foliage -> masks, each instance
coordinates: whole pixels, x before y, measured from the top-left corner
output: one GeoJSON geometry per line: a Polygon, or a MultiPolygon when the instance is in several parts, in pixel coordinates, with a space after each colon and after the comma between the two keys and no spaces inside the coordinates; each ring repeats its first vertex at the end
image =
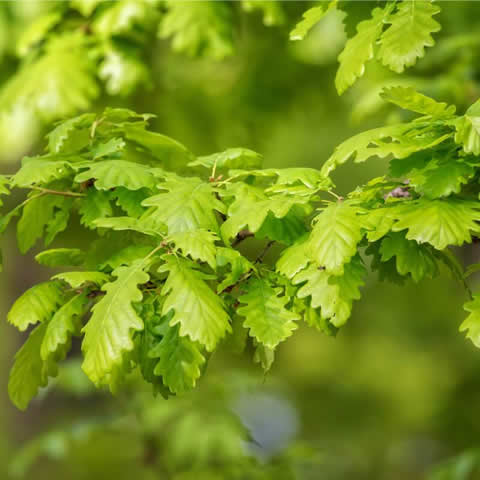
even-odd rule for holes
{"type": "MultiPolygon", "coordinates": [[[[121,109],[107,109],[101,116],[85,115],[57,126],[50,136],[47,154],[25,160],[17,174],[4,178],[3,185],[30,190],[25,201],[13,210],[19,217],[17,232],[20,250],[27,251],[42,237],[47,245],[66,228],[73,211],[79,212],[80,222],[99,237],[86,249],[52,249],[36,255],[39,263],[77,265],[82,270],[58,274],[50,281],[33,287],[14,304],[8,318],[19,330],[38,324],[17,357],[9,386],[12,399],[21,409],[56,370],[56,363],[65,357],[72,335],[82,336],[83,370],[95,385],[116,391],[131,370],[138,369],[159,392],[181,393],[195,386],[212,351],[239,329],[246,329],[256,348],[256,357],[267,369],[272,361],[261,360],[261,352],[271,352],[292,333],[302,319],[322,331],[333,332],[347,321],[366,277],[366,256],[373,256],[371,269],[383,272],[393,269],[397,275],[417,282],[437,275],[443,264],[463,281],[460,267],[449,247],[471,243],[480,230],[476,171],[480,164],[470,147],[473,131],[467,138],[458,135],[477,106],[472,106],[464,117],[454,114],[454,109],[408,89],[397,88],[384,91],[384,98],[423,115],[409,122],[363,132],[338,147],[321,169],[257,169],[259,156],[242,149],[197,159],[181,144],[147,130],[148,116],[121,109]],[[390,157],[391,176],[375,178],[343,198],[334,193],[330,172],[347,161],[364,162],[371,156],[390,157]],[[237,158],[256,158],[249,169],[237,170],[237,158]],[[242,243],[254,236],[258,247],[245,251],[242,243]],[[181,167],[176,174],[169,165],[172,153],[181,167]],[[28,368],[27,364],[37,358],[42,370],[28,368]]],[[[478,299],[464,306],[471,313],[461,328],[478,344],[478,299]]],[[[13,214],[4,216],[5,226],[13,214]]]]}

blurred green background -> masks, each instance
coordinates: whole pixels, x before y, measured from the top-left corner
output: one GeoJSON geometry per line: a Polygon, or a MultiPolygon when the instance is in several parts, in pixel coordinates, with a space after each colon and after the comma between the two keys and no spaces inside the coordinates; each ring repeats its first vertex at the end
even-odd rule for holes
{"type": "MultiPolygon", "coordinates": [[[[245,358],[232,355],[227,348],[212,359],[200,389],[181,399],[150,398],[148,392],[138,392],[135,381],[116,398],[92,392],[76,369],[64,368],[57,385],[45,392],[25,413],[17,412],[6,397],[8,372],[22,337],[4,322],[0,322],[0,478],[13,478],[25,469],[24,478],[47,479],[171,478],[280,478],[290,472],[298,479],[413,480],[426,478],[433,465],[479,444],[480,353],[458,333],[465,293],[446,275],[440,279],[399,287],[370,278],[348,324],[333,339],[305,326],[278,349],[276,362],[266,377],[245,358]],[[243,449],[260,460],[263,477],[241,465],[233,474],[229,469],[243,449]],[[233,410],[251,432],[249,445],[237,444],[233,410]],[[28,467],[38,452],[42,457],[28,467]],[[70,432],[68,442],[61,432],[70,432]]],[[[479,96],[478,48],[474,41],[460,49],[459,37],[478,34],[480,8],[476,2],[441,2],[443,29],[436,44],[416,66],[401,77],[371,64],[366,75],[349,93],[339,98],[334,87],[336,58],[345,40],[340,13],[327,17],[303,43],[289,43],[287,31],[311,2],[284,2],[287,19],[283,25],[266,29],[259,15],[242,15],[236,35],[236,55],[221,62],[188,58],[172,52],[166,40],[150,45],[153,85],[125,98],[105,95],[94,104],[95,111],[107,106],[124,106],[157,115],[152,128],[180,140],[200,156],[238,145],[263,153],[266,166],[320,167],[338,143],[359,131],[401,119],[402,113],[384,106],[378,94],[384,84],[409,83],[440,100],[457,103],[460,112],[479,96]]],[[[34,253],[20,257],[11,228],[2,239],[5,261],[1,282],[0,308],[2,319],[19,293],[49,274],[33,262],[34,253]]],[[[1,2],[4,24],[0,26],[1,80],[6,82],[18,67],[12,48],[16,37],[36,16],[52,7],[50,1],[1,2]]],[[[4,172],[13,171],[23,155],[40,151],[43,126],[22,124],[23,134],[14,131],[1,140],[0,155],[4,172]]],[[[386,161],[373,161],[361,166],[346,165],[335,176],[339,190],[345,192],[386,170],[386,161]]],[[[64,244],[83,233],[73,229],[59,241],[64,244]]],[[[363,1],[357,8],[359,19],[372,6],[363,1]]],[[[479,258],[475,248],[461,252],[465,259],[479,258]]]]}

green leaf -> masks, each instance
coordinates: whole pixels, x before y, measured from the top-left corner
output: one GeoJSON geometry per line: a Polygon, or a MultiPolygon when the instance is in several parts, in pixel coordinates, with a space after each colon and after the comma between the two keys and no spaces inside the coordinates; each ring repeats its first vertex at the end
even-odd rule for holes
{"type": "Polygon", "coordinates": [[[314,226],[310,236],[308,248],[310,258],[314,259],[317,264],[325,268],[327,272],[338,275],[343,273],[343,266],[357,253],[357,246],[363,236],[362,230],[363,224],[360,214],[361,210],[357,207],[344,202],[338,202],[329,206],[316,217],[314,226]]]}
{"type": "Polygon", "coordinates": [[[312,263],[307,269],[300,272],[294,277],[293,282],[296,285],[302,285],[296,294],[299,299],[304,298],[311,297],[310,307],[314,308],[321,308],[321,315],[323,319],[327,319],[336,327],[340,327],[347,321],[351,314],[353,300],[358,300],[360,297],[359,287],[364,284],[364,278],[366,274],[366,270],[360,257],[358,255],[353,258],[351,262],[345,265],[343,275],[339,276],[333,276],[323,269],[312,263]]]}
{"type": "Polygon", "coordinates": [[[158,186],[165,192],[146,199],[141,203],[145,206],[155,207],[151,216],[168,227],[168,234],[191,231],[202,229],[218,232],[218,226],[215,211],[224,212],[226,207],[215,197],[213,188],[208,184],[194,178],[172,178],[158,186]]]}
{"type": "Polygon", "coordinates": [[[111,216],[113,212],[110,202],[110,197],[109,192],[99,191],[94,188],[88,188],[86,197],[82,201],[78,211],[81,216],[80,220],[81,224],[91,229],[97,228],[95,221],[97,219],[111,216]]]}
{"type": "Polygon", "coordinates": [[[111,95],[118,95],[127,96],[135,92],[140,85],[151,86],[151,78],[150,71],[142,58],[138,58],[140,53],[133,49],[127,51],[126,49],[108,48],[103,61],[99,67],[99,76],[105,83],[106,91],[111,95]]]}
{"type": "Polygon", "coordinates": [[[30,402],[36,395],[40,387],[45,387],[48,382],[48,377],[56,376],[57,372],[57,367],[55,363],[49,362],[43,362],[40,356],[40,350],[47,326],[45,323],[36,327],[30,334],[27,340],[20,349],[15,356],[15,362],[10,372],[8,387],[9,396],[18,409],[25,410],[30,402]]]}
{"type": "Polygon", "coordinates": [[[100,190],[109,190],[116,187],[123,187],[132,190],[138,190],[144,188],[154,189],[155,185],[155,178],[146,166],[132,162],[121,160],[105,160],[101,162],[90,164],[87,170],[80,173],[75,177],[75,181],[79,183],[85,182],[91,179],[95,179],[95,187],[100,190]]]}
{"type": "Polygon", "coordinates": [[[92,315],[86,326],[82,330],[85,334],[82,346],[84,357],[82,369],[95,385],[109,385],[110,389],[115,389],[117,377],[123,366],[126,354],[132,351],[134,346],[132,339],[133,331],[141,331],[143,327],[143,322],[134,309],[132,303],[141,301],[143,297],[138,285],[146,283],[149,279],[149,275],[142,270],[146,267],[145,262],[138,262],[128,267],[118,267],[112,274],[117,279],[103,285],[102,290],[106,292],[105,296],[92,308],[92,315]]]}
{"type": "Polygon", "coordinates": [[[472,301],[468,302],[464,305],[464,310],[470,313],[465,320],[461,323],[459,330],[462,332],[467,331],[466,337],[470,339],[477,348],[480,348],[480,295],[475,294],[472,301]]]}
{"type": "Polygon", "coordinates": [[[221,247],[217,249],[216,264],[219,269],[228,265],[231,266],[230,272],[226,273],[224,278],[217,288],[217,293],[220,293],[228,289],[237,283],[241,277],[250,271],[255,269],[253,264],[236,250],[229,248],[221,247]]]}
{"type": "Polygon", "coordinates": [[[76,271],[72,272],[63,272],[56,275],[51,279],[57,280],[61,280],[70,285],[73,289],[77,289],[87,284],[92,284],[96,285],[100,287],[105,283],[109,281],[110,277],[102,272],[92,271],[76,271]]]}
{"type": "Polygon", "coordinates": [[[273,349],[281,342],[290,336],[297,327],[296,320],[299,320],[299,315],[290,311],[285,306],[290,300],[287,296],[282,295],[283,291],[281,288],[274,288],[269,285],[266,280],[258,278],[251,278],[242,289],[246,293],[239,297],[239,302],[244,305],[237,309],[237,313],[241,316],[245,318],[244,326],[249,329],[251,336],[268,348],[273,349]]]}
{"type": "Polygon", "coordinates": [[[75,248],[59,248],[57,249],[52,249],[41,252],[35,256],[35,259],[39,264],[50,267],[69,266],[79,266],[85,261],[85,254],[82,250],[75,248]]]}
{"type": "Polygon", "coordinates": [[[0,104],[5,115],[12,115],[17,111],[25,111],[40,115],[44,120],[50,120],[71,115],[90,106],[92,100],[97,97],[99,91],[95,78],[95,65],[92,58],[88,53],[84,35],[77,33],[67,33],[51,39],[46,45],[45,53],[32,62],[26,62],[15,75],[13,75],[0,92],[0,104]]]}
{"type": "Polygon", "coordinates": [[[455,245],[459,246],[466,242],[471,243],[471,232],[480,232],[480,226],[476,222],[480,221],[480,211],[477,203],[449,198],[445,199],[429,200],[423,199],[407,202],[398,206],[394,212],[398,222],[394,224],[392,231],[399,231],[407,229],[406,239],[415,240],[419,243],[429,243],[438,250],[443,250],[450,245],[455,245]]]}
{"type": "Polygon", "coordinates": [[[338,166],[343,164],[352,158],[355,163],[361,163],[374,156],[381,158],[392,155],[396,158],[405,158],[418,151],[430,149],[451,137],[451,133],[444,130],[417,131],[419,124],[411,123],[403,123],[366,131],[352,137],[341,144],[337,147],[332,155],[323,166],[321,170],[322,175],[327,176],[338,166]]]}
{"type": "Polygon", "coordinates": [[[480,155],[480,101],[476,101],[466,112],[465,115],[459,118],[455,124],[456,128],[455,140],[457,144],[463,145],[463,150],[467,153],[472,153],[475,155],[480,155]]]}
{"type": "MultiPolygon", "coordinates": [[[[107,157],[112,156],[119,152],[123,150],[126,144],[123,139],[119,138],[112,138],[104,143],[100,143],[96,145],[91,149],[91,153],[93,160],[97,160],[103,157],[107,157]]],[[[122,163],[120,166],[130,167],[130,165],[127,166],[122,163]]],[[[114,164],[114,168],[118,169],[117,164],[114,164]]],[[[98,169],[93,171],[98,172],[98,169]]],[[[92,178],[96,178],[94,175],[92,178]]],[[[96,166],[98,167],[98,163],[96,166]]]]}
{"type": "Polygon", "coordinates": [[[17,239],[19,248],[22,253],[26,253],[29,249],[33,247],[39,238],[43,237],[45,229],[47,230],[47,237],[44,243],[48,244],[58,232],[66,227],[64,207],[70,207],[71,203],[71,199],[56,195],[48,195],[36,194],[36,196],[32,196],[23,209],[22,215],[17,225],[17,239]],[[62,221],[56,224],[56,220],[62,221]]]}
{"type": "Polygon", "coordinates": [[[383,99],[404,109],[424,115],[430,115],[436,117],[450,117],[454,115],[456,110],[455,106],[445,103],[436,101],[429,97],[417,92],[414,88],[410,87],[394,86],[395,87],[384,88],[380,95],[383,99]]]}
{"type": "Polygon", "coordinates": [[[108,266],[114,270],[121,266],[129,266],[137,260],[141,259],[145,257],[151,252],[152,248],[151,246],[143,245],[133,245],[123,248],[116,252],[108,258],[100,265],[100,269],[105,270],[108,266]]]}
{"type": "Polygon", "coordinates": [[[162,339],[149,351],[149,357],[155,359],[159,359],[154,370],[154,374],[162,377],[164,383],[173,394],[181,394],[195,387],[197,381],[201,375],[201,367],[205,363],[205,359],[197,345],[188,338],[184,336],[180,336],[178,326],[170,327],[165,323],[156,329],[157,332],[162,334],[162,339]]]}
{"type": "Polygon", "coordinates": [[[26,56],[33,47],[42,42],[52,29],[60,22],[62,15],[60,11],[52,11],[40,16],[39,16],[24,29],[17,41],[16,48],[17,54],[21,57],[26,56]]]}
{"type": "Polygon", "coordinates": [[[194,158],[193,154],[183,145],[179,142],[169,137],[158,133],[147,131],[142,124],[135,123],[133,124],[126,124],[122,126],[122,132],[125,138],[130,141],[139,146],[142,150],[145,149],[162,162],[162,167],[173,169],[178,169],[184,166],[194,158]]]}
{"type": "Polygon", "coordinates": [[[73,170],[67,161],[55,160],[47,158],[43,158],[33,157],[34,158],[25,157],[22,161],[22,166],[12,178],[12,185],[20,187],[29,187],[33,185],[44,185],[53,181],[66,178],[73,175],[73,170]]]}
{"type": "Polygon", "coordinates": [[[128,217],[122,217],[100,218],[93,221],[93,225],[98,228],[103,228],[121,231],[130,230],[139,232],[150,236],[163,237],[166,232],[166,226],[158,220],[157,216],[149,215],[151,216],[146,216],[139,219],[128,217]]]}
{"type": "Polygon", "coordinates": [[[460,193],[462,185],[467,183],[473,176],[475,172],[475,168],[459,159],[445,155],[441,157],[434,156],[425,168],[418,170],[414,170],[409,176],[410,183],[415,189],[419,193],[430,199],[443,197],[447,197],[453,193],[460,193]]]}
{"type": "Polygon", "coordinates": [[[216,0],[178,2],[174,0],[167,0],[168,11],[160,25],[159,34],[161,38],[172,37],[172,48],[176,51],[192,56],[201,56],[210,57],[216,60],[220,60],[233,54],[232,17],[231,7],[227,2],[216,0]]]}
{"type": "MultiPolygon", "coordinates": [[[[303,213],[309,213],[309,207],[304,204],[305,200],[300,197],[287,198],[283,195],[266,196],[261,189],[244,184],[236,184],[233,191],[235,199],[228,209],[228,217],[221,227],[222,238],[226,241],[233,237],[243,230],[247,230],[253,233],[259,232],[267,218],[271,222],[277,219],[284,219],[295,206],[305,205],[303,213]]],[[[286,226],[275,221],[276,225],[265,226],[266,230],[265,235],[260,236],[267,236],[276,227],[283,230],[275,240],[283,240],[286,233],[285,243],[290,243],[291,237],[288,232],[293,226],[293,239],[304,233],[302,230],[294,227],[294,225],[286,226]]],[[[294,212],[292,216],[296,216],[294,212]]],[[[294,221],[291,216],[290,219],[294,221]]]]}
{"type": "Polygon", "coordinates": [[[261,168],[263,161],[263,157],[258,153],[245,148],[231,148],[221,152],[212,154],[212,155],[198,157],[195,161],[191,162],[187,165],[191,167],[200,166],[210,169],[214,167],[218,170],[223,169],[248,169],[261,168]]]}
{"type": "Polygon", "coordinates": [[[87,310],[88,304],[87,292],[77,294],[73,297],[58,310],[55,313],[50,321],[48,322],[40,350],[40,357],[44,362],[48,362],[64,352],[70,349],[71,341],[72,336],[79,336],[81,331],[81,321],[87,310]]]}
{"type": "Polygon", "coordinates": [[[47,135],[48,143],[48,150],[52,153],[60,153],[67,149],[76,135],[80,132],[83,134],[87,133],[86,137],[89,141],[89,136],[88,132],[89,128],[93,123],[95,119],[95,114],[91,113],[86,113],[62,122],[47,135]]]}
{"type": "Polygon", "coordinates": [[[194,260],[199,260],[208,263],[211,268],[215,270],[216,266],[216,248],[215,243],[218,239],[217,234],[201,229],[193,231],[176,233],[169,236],[167,241],[173,243],[177,249],[181,250],[184,256],[189,256],[194,260]]]}
{"type": "Polygon", "coordinates": [[[365,63],[373,58],[374,54],[374,47],[384,27],[386,21],[394,6],[387,4],[386,8],[375,8],[372,12],[372,17],[359,23],[357,27],[357,31],[356,35],[349,39],[346,44],[344,49],[341,53],[338,58],[340,64],[336,75],[335,82],[337,90],[340,95],[356,82],[359,77],[363,76],[365,69],[365,63]]]}
{"type": "Polygon", "coordinates": [[[329,10],[329,8],[325,8],[322,4],[321,6],[314,7],[309,9],[303,13],[303,18],[300,22],[296,24],[295,28],[290,32],[290,40],[295,41],[299,40],[303,40],[310,31],[324,16],[329,10]]]}
{"type": "Polygon", "coordinates": [[[131,36],[135,38],[134,32],[143,31],[141,30],[152,28],[157,19],[157,15],[152,2],[148,2],[135,0],[125,0],[121,2],[106,2],[108,8],[103,9],[100,14],[96,18],[92,26],[93,31],[102,37],[108,38],[112,36],[119,35],[131,36]]]}
{"type": "Polygon", "coordinates": [[[65,300],[63,291],[59,282],[55,281],[51,281],[38,284],[32,287],[25,292],[16,300],[7,315],[8,322],[16,327],[21,331],[25,331],[29,325],[46,322],[65,300]]]}
{"type": "Polygon", "coordinates": [[[431,47],[435,43],[432,37],[432,33],[438,32],[441,28],[439,23],[434,20],[432,17],[440,12],[440,8],[427,0],[410,0],[399,3],[396,12],[387,19],[387,23],[391,25],[383,34],[380,40],[380,47],[378,55],[384,65],[388,66],[394,71],[398,73],[402,73],[406,67],[412,66],[416,63],[417,59],[423,57],[425,52],[425,47],[431,47]]]}
{"type": "Polygon", "coordinates": [[[274,349],[272,349],[260,343],[258,343],[255,349],[253,359],[255,363],[259,363],[263,369],[264,373],[268,372],[273,364],[275,355],[274,349]]]}
{"type": "Polygon", "coordinates": [[[414,282],[418,282],[426,278],[432,278],[438,274],[438,267],[435,258],[435,254],[429,245],[420,245],[415,241],[406,239],[403,233],[391,233],[383,239],[380,247],[381,261],[386,262],[395,257],[396,259],[396,267],[399,274],[404,276],[410,274],[414,282]]]}
{"type": "Polygon", "coordinates": [[[168,272],[167,280],[162,290],[162,294],[165,298],[162,314],[167,315],[172,309],[174,313],[170,326],[180,325],[180,336],[188,335],[190,339],[205,346],[208,351],[213,351],[219,340],[225,336],[231,329],[228,316],[225,311],[221,298],[214,293],[205,281],[211,277],[194,268],[195,264],[189,261],[171,255],[164,256],[165,264],[160,267],[159,272],[168,272]]]}
{"type": "Polygon", "coordinates": [[[309,250],[308,235],[306,235],[301,238],[292,246],[284,250],[276,264],[276,271],[290,279],[292,279],[297,273],[306,268],[311,259],[309,255],[309,250]]]}
{"type": "Polygon", "coordinates": [[[116,204],[123,209],[128,216],[136,218],[142,216],[146,209],[140,204],[150,195],[148,189],[130,190],[125,188],[119,187],[112,192],[112,196],[116,198],[116,204]]]}

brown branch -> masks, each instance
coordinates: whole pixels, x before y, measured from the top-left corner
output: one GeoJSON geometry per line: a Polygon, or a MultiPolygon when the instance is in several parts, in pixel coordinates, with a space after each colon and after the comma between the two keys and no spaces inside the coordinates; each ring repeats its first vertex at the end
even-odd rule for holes
{"type": "Polygon", "coordinates": [[[254,236],[254,233],[251,232],[247,230],[241,230],[236,236],[231,246],[234,247],[246,239],[254,236]]]}

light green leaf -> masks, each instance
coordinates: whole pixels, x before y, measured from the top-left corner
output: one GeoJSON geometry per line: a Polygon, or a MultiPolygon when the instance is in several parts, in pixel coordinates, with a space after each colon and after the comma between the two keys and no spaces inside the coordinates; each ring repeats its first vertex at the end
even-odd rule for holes
{"type": "Polygon", "coordinates": [[[219,269],[228,265],[232,266],[230,272],[226,273],[224,280],[217,286],[217,293],[221,293],[236,284],[242,276],[252,270],[255,271],[255,267],[248,259],[241,255],[238,251],[231,248],[225,248],[221,247],[217,249],[216,264],[219,269]]]}
{"type": "Polygon", "coordinates": [[[25,157],[22,162],[22,166],[12,178],[12,185],[20,187],[29,187],[33,185],[44,185],[50,182],[68,177],[73,174],[73,170],[67,161],[55,160],[47,158],[43,158],[33,157],[34,158],[25,157]]]}
{"type": "Polygon", "coordinates": [[[480,101],[476,101],[466,112],[465,115],[459,118],[455,124],[456,128],[455,140],[457,144],[463,145],[463,150],[467,153],[472,153],[475,155],[480,155],[480,101]]]}
{"type": "Polygon", "coordinates": [[[45,53],[32,62],[26,62],[15,75],[13,75],[0,92],[0,104],[5,115],[13,115],[15,111],[25,111],[40,115],[44,120],[50,120],[71,115],[90,106],[92,100],[97,97],[99,91],[95,78],[95,64],[86,47],[85,36],[79,33],[70,33],[57,36],[48,42],[45,49],[45,53]]]}
{"type": "Polygon", "coordinates": [[[82,250],[75,248],[59,248],[57,249],[52,249],[43,251],[36,255],[35,259],[39,264],[50,267],[67,266],[79,266],[85,261],[85,254],[82,250]]]}
{"type": "Polygon", "coordinates": [[[55,363],[49,362],[43,362],[40,356],[40,350],[47,326],[46,322],[36,327],[30,334],[26,341],[15,356],[15,362],[10,372],[8,387],[9,397],[18,409],[25,410],[30,402],[36,395],[40,387],[45,387],[48,382],[48,377],[57,376],[57,367],[55,363]]]}
{"type": "Polygon", "coordinates": [[[460,159],[450,157],[446,155],[439,158],[433,154],[433,157],[424,169],[414,170],[409,176],[410,183],[415,189],[419,193],[428,198],[432,198],[447,197],[453,193],[460,193],[462,185],[467,183],[475,173],[474,167],[464,162],[460,159]]]}
{"type": "MultiPolygon", "coordinates": [[[[223,224],[221,228],[222,237],[227,241],[237,235],[240,231],[245,230],[255,233],[259,231],[269,215],[272,214],[270,220],[279,219],[284,219],[296,205],[305,205],[305,200],[299,197],[295,197],[287,198],[282,195],[277,195],[269,197],[264,194],[262,189],[243,184],[236,184],[232,191],[235,195],[235,199],[228,209],[228,218],[223,224]]],[[[294,237],[301,235],[303,231],[295,229],[294,237]]],[[[308,213],[308,206],[305,206],[304,214],[308,213]]]]}
{"type": "Polygon", "coordinates": [[[365,69],[365,63],[373,58],[374,54],[374,46],[384,27],[385,21],[393,9],[393,5],[387,4],[386,8],[375,8],[372,12],[372,17],[359,23],[357,27],[357,31],[356,35],[349,39],[346,44],[344,49],[341,53],[338,58],[340,64],[336,75],[335,82],[337,90],[340,95],[356,82],[359,77],[363,76],[365,69]]]}
{"type": "Polygon", "coordinates": [[[245,318],[244,326],[249,329],[251,336],[268,348],[273,349],[281,342],[290,336],[297,327],[295,321],[300,319],[299,315],[290,311],[284,306],[289,302],[289,298],[285,295],[281,296],[284,291],[280,288],[274,288],[269,285],[266,280],[258,278],[251,278],[242,289],[246,293],[239,297],[239,302],[244,305],[237,309],[237,313],[241,316],[245,318]]]}
{"type": "Polygon", "coordinates": [[[35,245],[36,241],[44,235],[45,228],[47,231],[47,235],[46,244],[60,231],[66,227],[66,223],[60,224],[55,223],[57,212],[60,212],[57,220],[65,220],[64,213],[64,207],[70,206],[72,200],[65,197],[54,195],[48,195],[36,194],[36,197],[30,200],[23,209],[22,215],[17,225],[17,239],[19,248],[22,253],[26,253],[31,248],[35,245]]]}
{"type": "Polygon", "coordinates": [[[432,33],[438,32],[441,28],[440,24],[432,18],[440,12],[440,8],[435,4],[427,0],[410,0],[399,3],[396,12],[387,19],[387,23],[391,25],[383,34],[380,40],[380,49],[378,54],[383,64],[389,67],[394,71],[398,73],[402,73],[406,67],[412,66],[416,63],[417,59],[423,57],[425,52],[425,47],[431,47],[435,43],[432,37],[432,33]]]}
{"type": "Polygon", "coordinates": [[[178,2],[174,0],[167,0],[168,11],[160,25],[159,34],[161,38],[172,37],[172,48],[176,51],[192,56],[201,56],[210,57],[216,60],[220,60],[233,54],[232,15],[231,7],[227,2],[216,0],[178,2]]]}
{"type": "Polygon", "coordinates": [[[468,317],[464,320],[460,326],[459,330],[462,332],[467,331],[466,337],[470,339],[477,348],[480,348],[480,295],[475,294],[472,301],[468,302],[464,305],[464,309],[469,313],[468,317]]]}
{"type": "Polygon", "coordinates": [[[480,226],[476,222],[480,221],[480,211],[477,203],[449,198],[445,199],[429,200],[423,199],[408,202],[398,206],[394,213],[398,221],[393,227],[393,232],[408,229],[406,239],[415,240],[419,243],[429,243],[438,250],[442,250],[451,245],[459,246],[466,242],[471,243],[471,232],[480,232],[480,226]]]}
{"type": "Polygon", "coordinates": [[[149,279],[149,275],[142,270],[146,267],[145,262],[138,262],[128,267],[118,267],[112,274],[117,279],[102,286],[102,290],[106,292],[105,296],[92,308],[92,316],[86,326],[82,330],[85,334],[82,346],[84,357],[82,368],[95,385],[109,385],[110,389],[114,389],[118,373],[122,370],[126,354],[132,351],[134,346],[132,339],[133,331],[141,331],[143,327],[143,322],[134,309],[132,303],[141,301],[143,297],[138,285],[146,283],[149,279]]]}
{"type": "Polygon", "coordinates": [[[298,240],[295,244],[283,251],[276,265],[276,271],[290,279],[294,277],[297,273],[305,268],[310,261],[309,250],[308,235],[305,235],[298,240]]]}
{"type": "Polygon", "coordinates": [[[296,24],[295,28],[290,32],[290,40],[295,41],[299,40],[303,40],[309,32],[324,16],[329,10],[322,5],[315,7],[311,8],[303,13],[303,18],[300,22],[296,24]]]}
{"type": "Polygon", "coordinates": [[[224,151],[207,156],[202,156],[193,161],[188,164],[189,167],[202,166],[211,170],[215,166],[217,170],[224,169],[250,169],[259,168],[262,166],[263,158],[261,154],[245,148],[231,148],[224,151]]]}
{"type": "Polygon", "coordinates": [[[205,281],[211,277],[195,269],[195,264],[189,261],[171,255],[163,257],[166,263],[160,267],[159,272],[168,272],[167,280],[162,290],[162,294],[165,298],[162,312],[165,316],[173,309],[174,315],[169,325],[173,326],[179,324],[181,337],[188,335],[190,339],[205,346],[208,351],[213,351],[219,340],[225,336],[231,329],[228,316],[225,312],[221,298],[212,291],[205,281]]]}
{"type": "Polygon", "coordinates": [[[25,331],[29,325],[46,322],[65,300],[64,294],[60,283],[56,281],[51,281],[38,284],[32,287],[22,294],[14,303],[7,315],[8,322],[16,327],[21,331],[25,331]]]}
{"type": "MultiPolygon", "coordinates": [[[[119,138],[112,138],[104,143],[100,143],[96,145],[91,149],[91,153],[93,160],[98,160],[99,158],[111,156],[123,150],[126,144],[123,139],[119,138]]],[[[128,167],[122,163],[120,166],[128,167]]],[[[93,174],[91,178],[97,178],[93,174]]],[[[112,168],[118,168],[116,165],[112,168]]]]}
{"type": "Polygon", "coordinates": [[[87,292],[82,292],[73,297],[58,310],[55,313],[50,321],[48,322],[40,350],[40,356],[43,361],[47,362],[56,358],[58,354],[70,349],[71,341],[72,336],[79,336],[81,331],[81,321],[87,310],[88,304],[87,292]]]}
{"type": "Polygon", "coordinates": [[[392,155],[396,158],[404,158],[416,152],[429,149],[441,143],[452,136],[450,132],[443,130],[417,130],[421,125],[417,123],[403,123],[366,131],[352,137],[341,144],[337,147],[332,155],[323,166],[321,170],[322,175],[327,176],[338,166],[343,164],[352,158],[355,163],[361,163],[374,156],[382,158],[392,155]]]}
{"type": "Polygon", "coordinates": [[[311,264],[308,268],[300,272],[294,277],[293,282],[296,285],[302,285],[297,293],[298,298],[304,298],[311,297],[310,307],[314,308],[321,308],[321,314],[322,318],[327,319],[336,327],[340,327],[347,321],[351,314],[353,300],[358,300],[360,297],[359,287],[363,285],[366,274],[366,270],[360,257],[356,255],[351,262],[345,265],[343,275],[339,276],[333,276],[315,264],[311,264]]]}
{"type": "Polygon", "coordinates": [[[16,53],[21,57],[26,56],[33,47],[42,42],[51,30],[60,22],[62,15],[60,11],[52,11],[39,16],[28,25],[23,31],[17,40],[16,47],[16,53]]]}
{"type": "Polygon", "coordinates": [[[454,115],[457,107],[442,102],[438,102],[429,97],[417,92],[413,87],[392,86],[384,89],[380,94],[383,99],[404,109],[424,115],[430,115],[436,117],[450,117],[454,115]]]}
{"type": "Polygon", "coordinates": [[[93,123],[95,119],[95,114],[91,113],[87,113],[59,123],[47,136],[48,142],[48,148],[51,153],[59,153],[64,151],[66,147],[72,142],[75,133],[81,132],[82,135],[86,134],[87,139],[89,140],[89,136],[88,132],[89,128],[93,123]]]}
{"type": "Polygon", "coordinates": [[[181,394],[195,387],[196,382],[201,375],[201,367],[205,363],[205,359],[197,345],[188,338],[179,334],[179,326],[169,327],[167,323],[156,329],[158,333],[162,333],[162,339],[149,351],[149,357],[155,359],[159,359],[154,370],[154,374],[162,377],[164,385],[166,385],[172,393],[181,394]]]}
{"type": "Polygon", "coordinates": [[[218,231],[218,226],[215,211],[224,212],[226,207],[215,197],[214,189],[208,184],[194,178],[172,178],[159,185],[164,192],[144,200],[141,205],[155,207],[151,215],[155,219],[167,225],[169,234],[192,231],[199,229],[218,231]]]}
{"type": "Polygon", "coordinates": [[[139,232],[151,236],[163,237],[166,232],[166,228],[165,224],[161,223],[155,215],[149,215],[138,219],[125,216],[126,217],[120,217],[100,218],[93,221],[93,225],[98,228],[103,228],[120,231],[130,230],[139,232]]]}
{"type": "Polygon", "coordinates": [[[200,229],[193,231],[176,233],[169,236],[167,241],[173,243],[177,249],[181,250],[184,256],[189,256],[194,260],[199,260],[208,263],[212,269],[216,269],[216,248],[215,243],[218,239],[217,235],[211,232],[200,229]]]}
{"type": "Polygon", "coordinates": [[[81,287],[86,284],[92,284],[96,285],[100,287],[105,283],[109,281],[110,277],[102,272],[92,271],[75,271],[73,272],[63,272],[56,275],[51,279],[57,280],[61,280],[70,285],[73,289],[77,289],[81,287]]]}
{"type": "Polygon", "coordinates": [[[80,173],[74,178],[76,182],[81,183],[95,178],[95,187],[100,190],[109,190],[116,187],[123,187],[132,190],[138,190],[142,188],[154,189],[155,185],[155,178],[146,166],[132,162],[121,160],[105,160],[101,162],[90,164],[87,170],[80,173]]]}
{"type": "Polygon", "coordinates": [[[324,267],[327,272],[338,275],[343,273],[343,266],[357,253],[357,246],[363,236],[362,228],[363,226],[362,217],[360,216],[361,210],[357,207],[344,202],[338,202],[329,206],[316,217],[314,226],[309,239],[308,252],[309,256],[320,266],[324,267]]]}

